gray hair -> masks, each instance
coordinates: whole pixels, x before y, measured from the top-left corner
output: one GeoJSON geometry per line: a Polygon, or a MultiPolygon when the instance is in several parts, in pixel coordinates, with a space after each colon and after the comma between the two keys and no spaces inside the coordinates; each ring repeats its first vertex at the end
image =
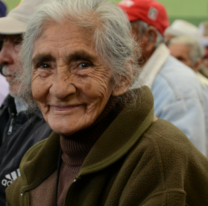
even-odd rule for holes
{"type": "Polygon", "coordinates": [[[195,66],[197,62],[197,61],[201,61],[201,60],[205,53],[205,51],[204,49],[198,41],[192,37],[188,36],[179,36],[181,37],[176,37],[170,40],[170,41],[169,45],[178,44],[184,45],[189,47],[190,49],[190,57],[192,62],[192,66],[195,66]]]}
{"type": "MultiPolygon", "coordinates": [[[[129,78],[130,73],[126,66],[131,60],[132,64],[132,69],[134,74],[131,86],[138,77],[139,68],[137,63],[138,55],[140,52],[138,45],[132,37],[131,34],[131,26],[126,16],[120,8],[113,4],[104,0],[47,0],[41,6],[31,17],[25,34],[21,52],[21,60],[23,65],[22,88],[23,93],[20,95],[25,99],[31,103],[34,103],[31,92],[32,62],[33,44],[40,36],[47,26],[47,22],[52,20],[60,24],[64,19],[87,31],[93,31],[93,35],[92,37],[93,43],[98,54],[102,57],[105,62],[112,70],[114,74],[114,80],[117,85],[121,84],[119,76],[123,76],[125,78],[129,78]]],[[[133,93],[129,88],[128,93],[133,93]]]]}
{"type": "MultiPolygon", "coordinates": [[[[150,25],[145,22],[141,20],[139,20],[131,22],[132,27],[136,28],[137,30],[138,28],[138,32],[139,36],[140,36],[144,35],[147,31],[150,25]]],[[[155,44],[155,48],[156,48],[162,43],[164,43],[164,39],[161,33],[155,28],[157,33],[157,36],[155,44]]]]}

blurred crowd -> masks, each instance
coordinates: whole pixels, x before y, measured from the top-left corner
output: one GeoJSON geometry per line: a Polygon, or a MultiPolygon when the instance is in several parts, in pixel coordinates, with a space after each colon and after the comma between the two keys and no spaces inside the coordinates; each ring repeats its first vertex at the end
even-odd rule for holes
{"type": "MultiPolygon", "coordinates": [[[[101,34],[97,33],[97,38],[104,38],[94,42],[102,47],[99,51],[103,59],[96,65],[106,64],[116,68],[112,73],[120,80],[111,79],[104,80],[108,77],[108,73],[98,78],[102,82],[92,86],[91,81],[83,86],[85,82],[93,72],[81,73],[84,69],[90,67],[96,56],[90,57],[91,53],[77,52],[69,57],[63,55],[68,52],[61,49],[66,47],[70,50],[73,45],[81,44],[92,30],[96,27],[99,33],[99,26],[83,26],[88,21],[94,22],[87,12],[77,18],[73,16],[74,24],[67,25],[64,14],[57,20],[48,23],[48,19],[56,19],[55,11],[60,2],[74,8],[83,9],[81,1],[77,0],[77,4],[68,4],[66,0],[60,1],[54,0],[49,9],[49,0],[41,10],[42,0],[23,0],[18,6],[9,12],[4,1],[0,1],[0,138],[0,206],[5,206],[7,201],[8,206],[26,205],[41,205],[48,206],[54,203],[58,205],[67,205],[69,188],[73,190],[70,186],[87,174],[89,178],[84,183],[85,187],[72,191],[79,197],[85,197],[73,205],[147,205],[163,205],[157,191],[162,191],[162,195],[170,194],[166,200],[168,205],[208,205],[207,198],[201,198],[208,195],[208,160],[208,17],[199,25],[195,25],[182,19],[176,19],[170,24],[165,6],[154,0],[123,0],[113,7],[112,22],[105,25],[103,33],[106,39],[101,34]],[[96,115],[85,118],[80,115],[83,110],[76,115],[56,116],[45,108],[46,101],[55,100],[63,105],[67,102],[64,98],[69,89],[73,97],[79,96],[76,101],[82,100],[84,105],[103,100],[99,107],[93,106],[90,111],[84,110],[88,115],[95,110],[96,115]],[[62,73],[67,66],[62,61],[60,75],[50,79],[56,85],[56,89],[47,89],[50,75],[57,75],[58,72],[44,72],[52,65],[59,65],[51,54],[55,49],[59,50],[57,59],[66,59],[70,62],[75,60],[79,62],[82,69],[77,79],[83,78],[80,84],[75,81],[70,86],[62,87],[71,77],[60,83],[68,73],[62,73]],[[114,124],[123,109],[128,106],[118,104],[121,99],[116,98],[139,90],[142,99],[136,100],[140,103],[135,113],[139,112],[138,119],[129,118],[133,113],[123,115],[121,122],[114,124]],[[138,131],[142,128],[140,140],[134,142],[126,153],[130,142],[121,141],[125,146],[122,156],[115,160],[120,153],[119,147],[120,141],[112,141],[112,154],[108,154],[111,143],[107,136],[101,134],[107,130],[109,136],[122,136],[122,133],[134,137],[138,132],[132,133],[134,124],[138,131]],[[116,93],[109,85],[104,89],[105,95],[97,97],[99,92],[94,92],[107,83],[109,80],[112,84],[120,81],[120,85],[116,87],[116,93]],[[105,164],[89,164],[103,155],[106,159],[100,162],[112,162],[114,174],[105,164]],[[70,42],[64,45],[60,36],[64,39],[68,33],[81,38],[73,44],[75,37],[65,39],[70,42]],[[140,197],[135,191],[146,186],[145,182],[152,182],[140,197]],[[44,73],[32,79],[37,69],[32,71],[32,65],[42,69],[44,73]],[[158,156],[145,149],[151,147],[155,143],[158,147],[158,156]],[[131,178],[141,177],[143,185],[134,183],[131,178]],[[82,36],[82,30],[73,30],[74,26],[85,28],[86,35],[82,36]],[[134,174],[123,184],[119,184],[124,176],[130,176],[134,174]],[[139,164],[143,161],[151,162],[151,167],[146,168],[146,163],[139,164]],[[138,163],[130,156],[135,153],[138,158],[138,163]],[[30,192],[31,204],[28,202],[26,192],[30,192]],[[97,185],[107,185],[104,192],[97,185]],[[96,144],[97,140],[106,137],[101,144],[96,144]],[[121,41],[125,39],[130,41],[123,46],[121,41]],[[164,170],[164,177],[157,176],[162,170],[164,170]],[[149,136],[154,137],[151,141],[144,142],[149,136]],[[157,167],[159,162],[163,165],[159,171],[157,167]],[[122,62],[126,71],[120,70],[122,62]],[[54,46],[56,41],[63,47],[54,46]],[[133,168],[131,172],[127,169],[129,165],[133,168]],[[87,171],[93,170],[95,177],[87,171]],[[151,123],[145,126],[147,118],[151,123]],[[171,126],[162,120],[172,122],[171,126]],[[122,198],[125,204],[118,204],[122,198]],[[126,22],[122,24],[119,20],[124,21],[127,15],[126,22]],[[83,170],[82,166],[88,165],[87,169],[83,170]],[[126,128],[132,128],[132,131],[125,131],[126,128]],[[34,11],[40,6],[39,13],[34,11]],[[46,170],[53,167],[53,172],[46,170]],[[94,192],[91,197],[90,188],[94,192]],[[133,198],[129,199],[129,191],[133,198]],[[86,135],[87,140],[80,136],[86,135]],[[54,167],[53,161],[58,161],[54,167]],[[183,190],[183,195],[177,196],[183,190]],[[47,52],[41,54],[42,49],[47,52]],[[118,130],[119,135],[113,133],[118,130]],[[120,65],[117,59],[121,58],[120,65]],[[33,13],[35,18],[30,18],[33,13]],[[152,104],[153,109],[148,108],[152,104]],[[85,157],[88,161],[85,165],[85,157]],[[154,183],[153,179],[159,180],[154,183]],[[110,44],[105,45],[105,41],[110,44]],[[163,185],[165,181],[169,183],[163,185]],[[116,189],[113,193],[114,185],[116,189]],[[7,198],[5,193],[7,188],[7,198]]],[[[92,0],[95,5],[90,8],[101,12],[102,4],[106,6],[99,16],[101,24],[111,20],[106,20],[111,14],[107,13],[110,7],[101,0],[92,0]],[[96,10],[97,5],[101,10],[96,10]]],[[[52,105],[53,109],[57,112],[65,110],[52,105]]],[[[91,6],[87,2],[91,0],[85,0],[86,6],[91,6]]],[[[127,101],[131,100],[132,96],[128,96],[127,101]]],[[[87,48],[90,52],[92,47],[87,48]]]]}
{"type": "Polygon", "coordinates": [[[196,74],[198,77],[201,83],[206,85],[207,86],[208,86],[207,77],[208,77],[207,70],[208,48],[208,37],[206,31],[207,24],[208,22],[206,21],[202,22],[199,26],[199,28],[191,23],[184,20],[178,19],[177,19],[165,30],[165,34],[164,35],[165,41],[170,50],[172,56],[173,56],[180,61],[191,68],[196,74]]]}

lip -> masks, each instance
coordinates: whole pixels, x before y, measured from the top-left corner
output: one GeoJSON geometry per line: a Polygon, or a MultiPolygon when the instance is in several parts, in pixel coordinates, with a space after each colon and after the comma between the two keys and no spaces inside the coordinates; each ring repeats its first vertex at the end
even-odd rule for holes
{"type": "Polygon", "coordinates": [[[81,104],[77,104],[73,105],[62,106],[56,105],[50,105],[50,107],[52,110],[61,112],[64,111],[62,112],[67,111],[72,111],[76,109],[82,107],[80,106],[84,106],[81,104]]]}

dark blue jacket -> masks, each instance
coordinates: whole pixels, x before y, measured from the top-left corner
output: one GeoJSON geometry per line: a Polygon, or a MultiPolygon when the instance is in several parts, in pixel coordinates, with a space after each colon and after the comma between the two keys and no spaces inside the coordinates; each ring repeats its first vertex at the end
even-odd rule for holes
{"type": "Polygon", "coordinates": [[[43,118],[40,111],[32,112],[24,111],[17,114],[15,105],[14,98],[8,95],[2,105],[0,109],[0,206],[5,206],[5,189],[20,175],[19,166],[21,160],[26,151],[32,146],[36,143],[48,137],[51,132],[51,130],[48,125],[43,118]]]}

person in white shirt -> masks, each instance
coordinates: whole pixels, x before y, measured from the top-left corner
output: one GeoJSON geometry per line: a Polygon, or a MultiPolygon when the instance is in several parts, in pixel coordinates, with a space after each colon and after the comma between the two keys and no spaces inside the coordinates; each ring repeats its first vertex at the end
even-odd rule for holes
{"type": "Polygon", "coordinates": [[[170,55],[170,51],[166,46],[164,42],[164,35],[165,29],[169,26],[169,22],[166,10],[162,4],[156,1],[136,0],[124,0],[117,4],[127,15],[132,27],[132,32],[134,36],[140,44],[142,51],[142,55],[137,57],[142,69],[141,73],[138,79],[138,84],[136,84],[131,88],[137,88],[141,86],[141,81],[143,81],[143,85],[149,86],[154,96],[154,107],[156,116],[162,119],[168,120],[185,133],[192,142],[202,153],[208,157],[207,134],[207,128],[208,128],[206,115],[207,111],[205,110],[206,106],[203,100],[208,98],[208,97],[204,98],[204,91],[198,79],[193,71],[189,68],[170,55]]]}

